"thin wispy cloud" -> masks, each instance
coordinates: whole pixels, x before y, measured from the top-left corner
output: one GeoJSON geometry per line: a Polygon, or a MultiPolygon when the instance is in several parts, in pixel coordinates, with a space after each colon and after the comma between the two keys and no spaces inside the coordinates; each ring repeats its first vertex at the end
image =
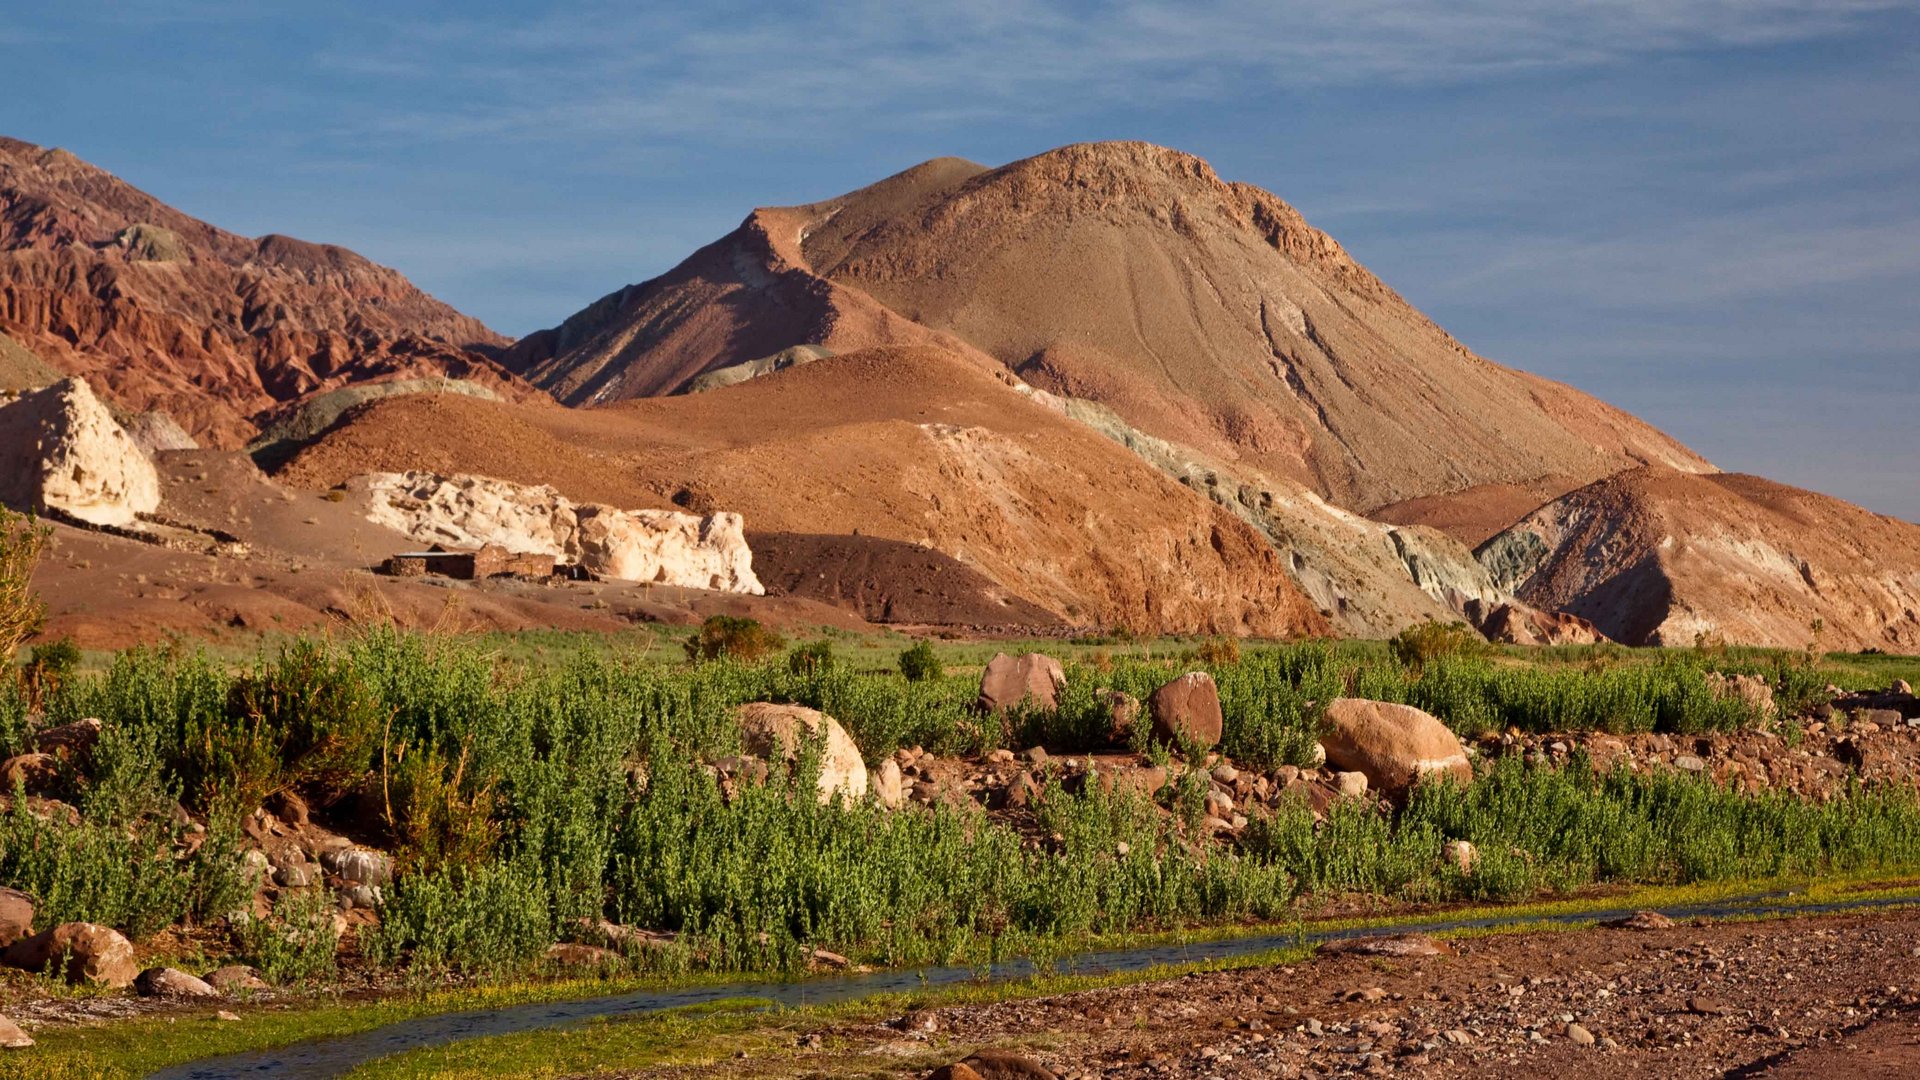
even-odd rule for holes
{"type": "Polygon", "coordinates": [[[968,0],[946,5],[842,4],[816,8],[782,5],[591,7],[508,22],[485,20],[401,24],[375,44],[357,41],[328,48],[314,58],[319,68],[373,79],[459,81],[466,93],[458,106],[385,109],[377,116],[343,116],[342,125],[362,133],[428,140],[488,138],[548,141],[613,136],[720,139],[793,138],[849,122],[886,130],[954,120],[1035,119],[1130,103],[1197,100],[1244,91],[1378,84],[1443,85],[1529,73],[1602,66],[1631,57],[1691,50],[1769,47],[1848,32],[1895,5],[1879,0],[1729,0],[1548,4],[1504,0],[1342,3],[1250,2],[1025,5],[968,0]]]}

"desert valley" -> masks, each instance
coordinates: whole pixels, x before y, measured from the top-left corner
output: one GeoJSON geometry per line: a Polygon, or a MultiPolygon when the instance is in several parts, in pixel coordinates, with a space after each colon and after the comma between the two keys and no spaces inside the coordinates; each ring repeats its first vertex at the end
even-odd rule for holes
{"type": "Polygon", "coordinates": [[[7,1076],[732,1076],[1907,1075],[1920,1064],[1920,925],[1907,910],[1920,855],[1920,525],[1713,463],[1658,428],[1585,392],[1473,353],[1283,201],[1180,151],[1140,142],[1076,143],[997,167],[941,157],[822,202],[759,209],[675,266],[513,340],[348,249],[277,235],[247,238],[181,212],[64,149],[0,138],[0,518],[0,721],[0,1046],[7,1076]],[[459,1034],[407,1034],[434,1016],[710,985],[753,999],[777,1001],[621,1014],[560,1031],[524,1018],[459,1034]],[[995,975],[879,986],[887,973],[959,968],[995,975]],[[1273,937],[1259,954],[1202,955],[1249,933],[1273,937]]]}

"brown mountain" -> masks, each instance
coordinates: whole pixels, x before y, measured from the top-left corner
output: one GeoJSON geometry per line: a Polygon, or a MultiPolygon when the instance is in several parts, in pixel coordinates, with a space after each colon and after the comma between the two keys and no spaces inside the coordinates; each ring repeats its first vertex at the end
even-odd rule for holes
{"type": "Polygon", "coordinates": [[[1073,145],[993,170],[955,159],[935,160],[848,195],[807,206],[756,210],[739,228],[659,278],[612,293],[556,328],[521,341],[505,361],[572,404],[672,393],[701,373],[807,343],[843,349],[886,343],[933,343],[1005,366],[1037,388],[1105,405],[1135,429],[1196,452],[1260,486],[1299,484],[1351,510],[1490,485],[1518,487],[1538,502],[1643,462],[1691,471],[1711,469],[1700,457],[1646,424],[1571,388],[1480,359],[1419,313],[1285,203],[1258,188],[1224,182],[1197,157],[1139,143],[1073,145]]]}
{"type": "Polygon", "coordinates": [[[506,387],[512,381],[483,354],[505,347],[507,340],[422,292],[399,274],[345,249],[273,235],[251,240],[189,217],[67,152],[0,137],[0,331],[66,374],[85,374],[97,389],[125,410],[164,410],[195,436],[225,447],[243,443],[256,432],[250,417],[279,403],[350,382],[418,375],[448,375],[506,387]]]}
{"type": "Polygon", "coordinates": [[[1832,649],[1920,650],[1920,525],[1876,514],[1837,499],[1752,476],[1735,474],[1689,475],[1652,467],[1623,472],[1547,504],[1482,546],[1480,556],[1499,580],[1534,605],[1586,617],[1611,638],[1631,644],[1689,646],[1701,639],[1799,649],[1815,642],[1832,649]]]}
{"type": "MultiPolygon", "coordinates": [[[[861,538],[929,548],[983,576],[1001,592],[1009,620],[1033,625],[1035,605],[1073,625],[1279,636],[1326,633],[1330,625],[1296,585],[1276,551],[1246,522],[1170,479],[1122,447],[1017,389],[1009,376],[935,347],[874,348],[825,358],[710,393],[628,401],[593,409],[495,402],[457,395],[396,397],[364,405],[291,459],[276,478],[302,486],[329,486],[366,472],[412,469],[477,473],[517,482],[552,484],[569,497],[624,506],[738,510],[755,533],[805,534],[754,549],[824,560],[812,573],[839,576],[850,565],[892,565],[921,580],[827,590],[867,608],[879,593],[903,596],[934,579],[925,566],[883,551],[833,552],[824,537],[861,538]]],[[[787,567],[766,577],[808,596],[787,567]]]]}

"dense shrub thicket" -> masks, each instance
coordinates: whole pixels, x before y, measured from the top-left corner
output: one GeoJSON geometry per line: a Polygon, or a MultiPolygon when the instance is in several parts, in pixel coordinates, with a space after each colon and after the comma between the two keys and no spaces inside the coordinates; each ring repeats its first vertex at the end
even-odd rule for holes
{"type": "MultiPolygon", "coordinates": [[[[1150,795],[1052,791],[1039,807],[1041,847],[971,808],[902,813],[807,798],[810,770],[727,796],[701,763],[739,751],[729,709],[752,699],[804,703],[839,718],[872,764],[904,745],[951,753],[1038,741],[1065,751],[1097,746],[1110,730],[1110,689],[1145,698],[1171,668],[1140,660],[1072,667],[1059,709],[990,719],[974,713],[975,680],[920,664],[909,674],[857,672],[821,648],[750,664],[727,658],[672,668],[583,652],[554,667],[509,664],[470,641],[379,630],[344,642],[297,641],[234,672],[191,652],[130,650],[101,674],[66,677],[46,691],[43,724],[100,716],[106,728],[88,769],[70,778],[81,826],[39,821],[19,798],[0,818],[0,883],[33,891],[52,919],[87,918],[146,933],[179,919],[214,919],[243,906],[250,893],[236,858],[240,819],[278,791],[298,791],[324,816],[394,853],[400,874],[364,951],[375,962],[486,969],[518,966],[583,922],[604,919],[680,935],[663,961],[749,969],[797,964],[816,946],[888,963],[1042,949],[1063,936],[1280,914],[1303,892],[1358,890],[1416,898],[1509,897],[1603,881],[1680,882],[1920,864],[1920,813],[1910,793],[1857,792],[1827,805],[1727,793],[1694,778],[1599,775],[1497,762],[1471,787],[1426,786],[1398,813],[1356,802],[1317,826],[1301,806],[1256,819],[1240,849],[1189,842],[1201,788],[1189,783],[1158,795],[1180,813],[1161,813],[1150,795]],[[1483,863],[1469,876],[1439,856],[1449,838],[1478,844],[1483,863]],[[180,805],[207,823],[204,842],[180,858],[180,805]]],[[[1328,699],[1344,692],[1420,705],[1467,734],[1492,728],[1711,731],[1761,722],[1750,706],[1712,693],[1705,659],[1679,654],[1652,662],[1517,666],[1496,656],[1429,654],[1414,664],[1311,643],[1213,657],[1226,719],[1225,752],[1260,767],[1307,760],[1328,699]]],[[[308,972],[330,949],[316,932],[268,935],[249,923],[249,949],[282,972],[308,972]]],[[[24,748],[31,711],[22,690],[0,679],[0,754],[24,748]]],[[[1799,668],[1776,657],[1735,662],[1766,673],[1782,696],[1807,692],[1799,668]]],[[[279,921],[312,926],[312,915],[290,900],[279,921]]]]}

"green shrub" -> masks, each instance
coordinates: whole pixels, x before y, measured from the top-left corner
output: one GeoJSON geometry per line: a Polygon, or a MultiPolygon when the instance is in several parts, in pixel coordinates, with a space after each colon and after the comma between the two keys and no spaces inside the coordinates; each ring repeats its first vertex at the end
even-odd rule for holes
{"type": "Polygon", "coordinates": [[[940,679],[945,676],[945,669],[931,643],[921,640],[900,653],[898,660],[899,672],[910,682],[926,682],[940,679]]]}
{"type": "Polygon", "coordinates": [[[174,858],[172,830],[153,826],[130,832],[124,827],[44,821],[32,814],[25,798],[13,798],[11,808],[0,814],[0,883],[36,897],[36,923],[47,927],[69,921],[89,921],[117,927],[136,938],[148,936],[190,914],[210,914],[192,909],[198,884],[211,869],[206,864],[216,853],[209,852],[184,861],[174,858]]]}
{"type": "Polygon", "coordinates": [[[365,948],[370,959],[385,965],[408,964],[423,971],[450,970],[483,973],[503,973],[530,966],[555,939],[548,889],[539,872],[522,859],[470,869],[447,868],[399,880],[382,909],[382,924],[367,937],[365,948]]]}
{"type": "Polygon", "coordinates": [[[785,644],[780,637],[754,619],[724,615],[715,615],[708,618],[697,632],[686,641],[684,647],[689,659],[697,661],[718,659],[724,657],[751,662],[778,651],[785,644]]]}
{"type": "Polygon", "coordinates": [[[830,643],[822,638],[796,646],[787,653],[786,662],[790,674],[806,677],[816,677],[832,671],[837,662],[830,643]]]}
{"type": "Polygon", "coordinates": [[[264,919],[246,916],[235,921],[235,939],[242,958],[260,970],[271,982],[284,984],[315,979],[334,969],[338,940],[333,921],[334,909],[324,888],[283,892],[276,900],[272,917],[264,919]]]}
{"type": "Polygon", "coordinates": [[[1429,621],[1402,630],[1389,641],[1390,651],[1396,661],[1417,674],[1431,661],[1444,657],[1460,657],[1481,655],[1488,651],[1488,642],[1477,632],[1463,622],[1445,623],[1429,621]]]}
{"type": "Polygon", "coordinates": [[[40,697],[56,691],[77,672],[82,659],[81,651],[69,636],[39,643],[32,648],[30,658],[23,671],[23,677],[40,697]]]}

